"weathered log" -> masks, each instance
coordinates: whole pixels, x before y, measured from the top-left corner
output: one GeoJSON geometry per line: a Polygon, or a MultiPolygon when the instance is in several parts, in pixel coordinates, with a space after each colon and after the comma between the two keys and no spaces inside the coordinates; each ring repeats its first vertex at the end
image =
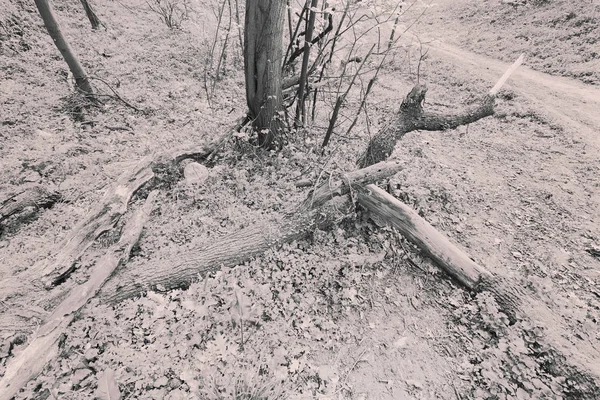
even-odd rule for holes
{"type": "Polygon", "coordinates": [[[368,185],[357,193],[358,202],[369,211],[370,217],[381,225],[388,225],[395,228],[412,243],[416,245],[444,270],[463,285],[472,290],[476,289],[482,277],[491,277],[492,274],[476,263],[464,252],[451,242],[448,238],[438,231],[415,211],[385,191],[374,185],[368,185]]]}
{"type": "Polygon", "coordinates": [[[132,249],[138,242],[145,224],[151,212],[155,198],[158,192],[154,191],[149,194],[142,208],[136,211],[125,225],[119,242],[110,248],[94,267],[91,275],[87,282],[72,290],[66,298],[53,312],[47,320],[34,335],[25,349],[15,358],[8,363],[5,374],[0,381],[0,400],[9,400],[23,386],[31,379],[36,377],[43,369],[46,364],[59,354],[59,338],[78,313],[96,293],[117,267],[128,260],[132,249]]]}
{"type": "Polygon", "coordinates": [[[357,192],[358,203],[368,210],[370,218],[379,225],[390,226],[397,229],[401,234],[431,258],[433,262],[458,282],[468,289],[475,292],[486,291],[493,296],[500,308],[513,324],[522,314],[522,304],[525,295],[513,284],[506,279],[494,275],[471,259],[467,254],[431,225],[414,210],[391,195],[374,185],[368,185],[357,192]]]}
{"type": "Polygon", "coordinates": [[[302,238],[318,227],[325,228],[340,218],[349,214],[352,207],[352,196],[347,194],[361,185],[368,184],[390,176],[400,171],[400,164],[395,162],[383,162],[364,169],[349,173],[340,178],[322,184],[301,204],[292,212],[280,220],[264,221],[222,238],[218,241],[203,248],[190,250],[179,254],[175,260],[156,260],[137,266],[132,266],[120,272],[118,276],[107,283],[100,295],[101,301],[114,302],[138,295],[150,289],[169,290],[188,286],[202,274],[224,267],[233,267],[261,254],[273,246],[302,238]],[[169,262],[169,269],[164,268],[165,262],[169,262]]]}
{"type": "Polygon", "coordinates": [[[152,171],[149,167],[152,158],[148,156],[141,160],[134,169],[122,175],[114,186],[109,189],[100,203],[89,213],[87,217],[74,228],[60,247],[61,249],[54,259],[47,264],[42,271],[43,275],[42,282],[45,287],[49,288],[63,282],[74,269],[75,263],[98,236],[112,228],[126,211],[131,198],[136,191],[153,177],[152,171]]]}
{"type": "Polygon", "coordinates": [[[2,201],[0,209],[0,223],[11,216],[19,213],[28,208],[32,208],[39,209],[52,207],[61,197],[60,193],[52,190],[49,190],[41,186],[36,186],[25,189],[21,192],[11,196],[7,200],[2,201]]]}

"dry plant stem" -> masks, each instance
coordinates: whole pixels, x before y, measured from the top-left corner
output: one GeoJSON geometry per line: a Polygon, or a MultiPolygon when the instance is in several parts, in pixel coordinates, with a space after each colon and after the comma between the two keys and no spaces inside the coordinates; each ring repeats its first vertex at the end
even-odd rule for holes
{"type": "Polygon", "coordinates": [[[119,242],[111,247],[95,266],[88,281],[71,291],[66,298],[54,311],[31,339],[27,347],[14,359],[8,363],[5,374],[0,382],[0,400],[8,400],[31,379],[36,377],[43,369],[45,364],[57,356],[59,352],[59,338],[78,313],[97,292],[118,266],[124,264],[129,258],[132,249],[137,243],[140,237],[144,226],[148,219],[158,192],[153,191],[148,196],[143,207],[135,212],[125,225],[119,242]]]}
{"type": "Polygon", "coordinates": [[[239,1],[240,0],[236,0],[234,1],[236,16],[236,22],[238,29],[238,34],[240,49],[241,52],[243,52],[243,34],[240,20],[239,1]]]}
{"type": "Polygon", "coordinates": [[[61,198],[60,193],[52,191],[40,186],[34,186],[12,196],[1,202],[0,209],[0,222],[11,216],[31,207],[38,209],[43,208],[49,208],[61,198]]]}
{"type": "Polygon", "coordinates": [[[209,92],[207,82],[208,80],[208,73],[212,70],[213,66],[215,52],[218,41],[222,20],[223,15],[225,7],[225,0],[224,1],[219,5],[218,9],[217,18],[217,26],[215,30],[215,36],[212,44],[204,74],[205,76],[205,89],[207,92],[207,97],[212,98],[214,92],[215,82],[218,78],[219,71],[218,69],[215,77],[212,82],[211,89],[209,92]]]}
{"type": "MultiPolygon", "coordinates": [[[[330,119],[328,129],[321,147],[326,147],[329,142],[331,136],[336,123],[339,111],[355,82],[357,77],[368,59],[372,53],[375,47],[375,43],[370,49],[366,56],[363,59],[359,67],[353,76],[351,81],[343,95],[337,98],[333,113],[330,119]]],[[[341,85],[341,79],[340,82],[341,85]]]]}
{"type": "Polygon", "coordinates": [[[331,63],[337,42],[337,41],[340,36],[340,32],[341,30],[348,13],[350,5],[350,0],[346,0],[346,5],[338,26],[336,30],[335,34],[331,40],[331,49],[327,63],[327,65],[331,63]]]}
{"type": "Polygon", "coordinates": [[[312,36],[314,28],[316,12],[314,10],[318,4],[318,0],[311,0],[311,3],[309,13],[309,18],[306,30],[304,49],[303,59],[300,78],[297,101],[296,122],[302,122],[303,126],[306,122],[305,97],[305,90],[307,85],[308,67],[312,36]]]}
{"type": "MultiPolygon", "coordinates": [[[[289,55],[293,47],[303,20],[304,20],[304,16],[308,11],[307,7],[303,7],[303,8],[300,14],[293,33],[290,37],[289,43],[282,64],[282,70],[292,62],[288,59],[288,55],[289,55]]],[[[291,9],[288,8],[288,12],[291,19],[291,9]]]]}
{"type": "Polygon", "coordinates": [[[93,94],[93,89],[89,80],[88,76],[68,43],[62,33],[51,6],[48,0],[35,0],[35,3],[43,20],[45,26],[59,51],[62,55],[75,79],[76,85],[78,89],[87,94],[93,94]]]}
{"type": "Polygon", "coordinates": [[[229,21],[228,26],[225,38],[222,47],[217,66],[216,71],[216,76],[213,81],[212,92],[214,94],[216,82],[220,80],[221,65],[224,63],[226,56],[226,52],[231,31],[232,23],[232,15],[231,0],[227,0],[229,7],[229,21]]]}

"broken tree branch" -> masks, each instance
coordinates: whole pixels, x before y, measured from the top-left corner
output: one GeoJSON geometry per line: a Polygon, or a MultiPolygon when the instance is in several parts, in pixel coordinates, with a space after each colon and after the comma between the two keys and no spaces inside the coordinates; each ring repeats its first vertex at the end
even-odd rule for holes
{"type": "Polygon", "coordinates": [[[194,249],[179,254],[176,260],[168,260],[170,268],[164,269],[165,260],[157,260],[137,265],[132,265],[107,284],[100,294],[101,301],[114,302],[138,295],[151,289],[169,290],[188,286],[202,274],[224,267],[233,267],[261,254],[271,247],[302,238],[315,229],[328,227],[337,220],[348,215],[353,208],[351,197],[347,195],[354,187],[371,183],[393,175],[401,169],[399,163],[384,162],[358,171],[349,173],[331,183],[324,183],[291,213],[281,220],[262,221],[240,231],[223,237],[217,242],[200,249],[194,249]]]}
{"type": "Polygon", "coordinates": [[[454,113],[443,114],[425,111],[423,105],[427,90],[426,85],[416,84],[403,101],[398,112],[390,122],[371,139],[365,152],[358,162],[360,168],[385,160],[392,153],[396,144],[405,134],[416,130],[441,131],[457,128],[459,126],[469,124],[494,114],[495,100],[496,94],[524,59],[522,54],[507,70],[490,91],[475,105],[454,113]]]}
{"type": "Polygon", "coordinates": [[[36,377],[43,369],[45,364],[57,356],[59,352],[59,338],[78,313],[97,292],[118,266],[125,263],[129,258],[132,248],[137,244],[145,224],[148,219],[158,192],[153,191],[148,196],[143,207],[136,211],[131,218],[125,225],[119,242],[111,247],[94,267],[91,275],[87,282],[72,290],[66,298],[54,311],[45,323],[41,326],[25,349],[7,365],[6,371],[0,382],[0,400],[8,400],[17,393],[17,391],[31,379],[36,377]]]}

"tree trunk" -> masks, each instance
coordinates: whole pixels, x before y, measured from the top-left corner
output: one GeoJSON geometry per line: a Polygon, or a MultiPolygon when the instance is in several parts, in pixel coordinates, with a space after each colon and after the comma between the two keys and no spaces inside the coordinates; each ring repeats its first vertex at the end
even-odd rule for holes
{"type": "Polygon", "coordinates": [[[84,9],[93,29],[95,30],[99,28],[101,24],[101,23],[88,0],[80,0],[82,5],[83,5],[84,9]]]}
{"type": "Polygon", "coordinates": [[[281,67],[283,55],[283,50],[282,46],[285,2],[278,0],[247,0],[244,37],[244,60],[246,91],[247,102],[254,127],[258,134],[259,146],[267,148],[272,147],[276,135],[281,131],[283,124],[278,113],[281,109],[282,98],[281,87],[282,74],[281,67]]]}
{"type": "Polygon", "coordinates": [[[83,92],[88,94],[92,94],[93,90],[87,75],[70,46],[62,34],[60,27],[55,17],[48,0],[35,0],[36,5],[47,29],[49,34],[68,65],[75,79],[77,88],[83,92]]]}

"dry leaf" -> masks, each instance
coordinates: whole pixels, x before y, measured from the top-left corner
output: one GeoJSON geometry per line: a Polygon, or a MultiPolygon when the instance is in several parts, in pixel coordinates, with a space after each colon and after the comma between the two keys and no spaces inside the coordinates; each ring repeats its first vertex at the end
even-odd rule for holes
{"type": "Polygon", "coordinates": [[[94,397],[104,400],[119,400],[121,396],[118,384],[114,375],[114,373],[111,369],[107,368],[101,374],[98,381],[98,386],[94,397]]]}

